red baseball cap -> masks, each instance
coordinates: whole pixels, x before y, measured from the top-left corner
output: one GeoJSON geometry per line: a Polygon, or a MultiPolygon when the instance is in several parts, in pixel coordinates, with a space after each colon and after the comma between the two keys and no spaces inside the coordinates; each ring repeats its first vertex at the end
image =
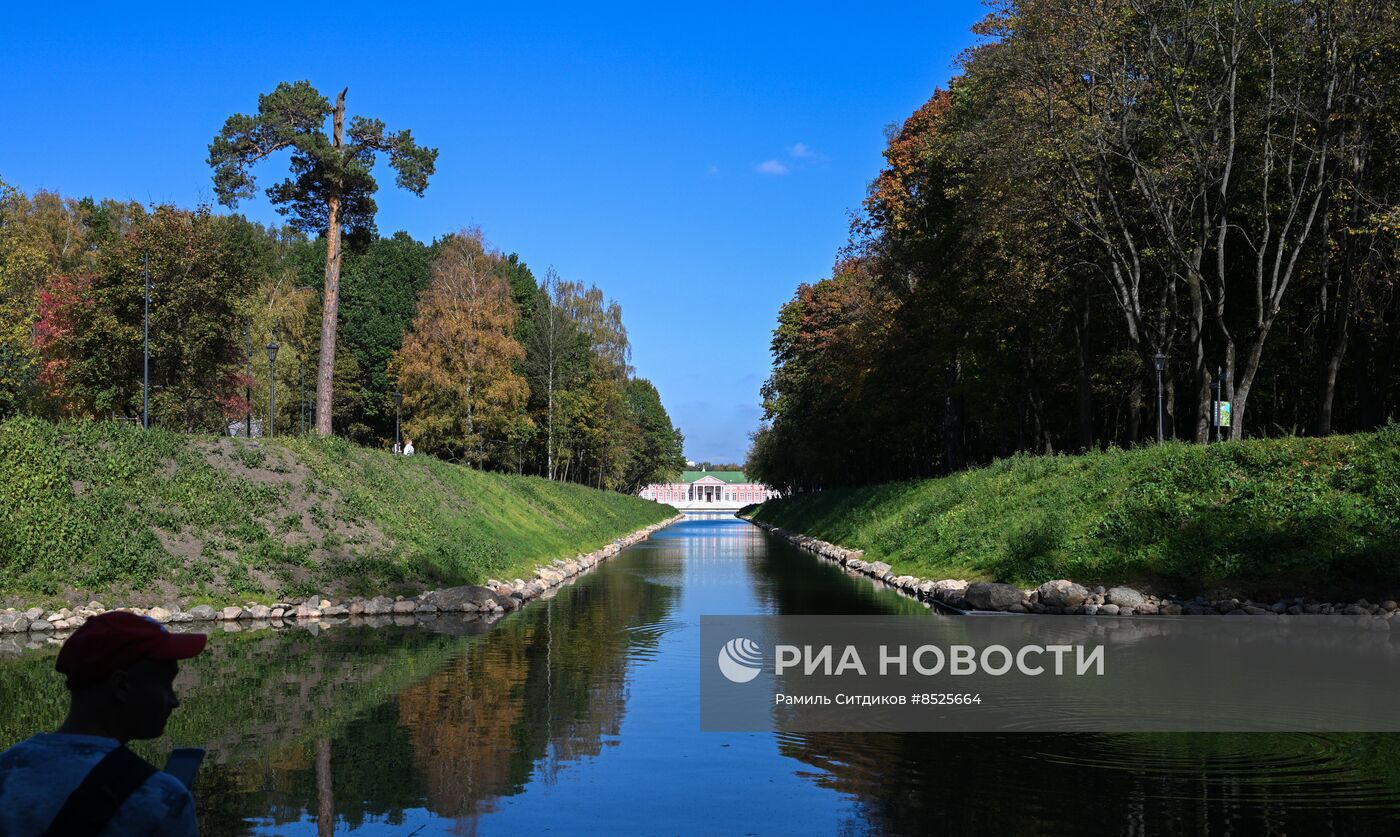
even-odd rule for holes
{"type": "Polygon", "coordinates": [[[192,658],[206,648],[207,636],[200,633],[173,634],[153,619],[124,611],[111,611],[89,618],[63,644],[55,664],[57,671],[66,675],[69,689],[77,689],[100,682],[112,673],[144,659],[177,660],[192,658]]]}

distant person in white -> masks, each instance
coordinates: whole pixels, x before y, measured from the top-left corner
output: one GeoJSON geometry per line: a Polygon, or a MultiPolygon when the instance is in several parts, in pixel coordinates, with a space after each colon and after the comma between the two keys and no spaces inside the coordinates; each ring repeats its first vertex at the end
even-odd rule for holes
{"type": "Polygon", "coordinates": [[[410,456],[415,453],[415,449],[411,439],[406,439],[406,441],[403,450],[403,456],[410,456]]]}
{"type": "Polygon", "coordinates": [[[112,611],[89,618],[64,644],[54,667],[66,676],[71,702],[68,716],[56,732],[36,734],[0,754],[0,835],[7,837],[38,837],[42,835],[157,835],[161,837],[185,837],[199,833],[192,792],[178,779],[153,767],[126,748],[127,741],[161,737],[171,712],[180,704],[172,688],[179,661],[199,654],[208,638],[198,633],[172,634],[153,620],[127,612],[112,611]]]}

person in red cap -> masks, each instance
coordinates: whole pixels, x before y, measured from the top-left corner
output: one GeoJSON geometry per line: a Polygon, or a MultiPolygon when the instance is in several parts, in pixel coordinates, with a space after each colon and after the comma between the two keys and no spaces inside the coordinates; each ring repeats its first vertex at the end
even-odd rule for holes
{"type": "Polygon", "coordinates": [[[208,637],[198,633],[172,634],[154,620],[128,612],[112,611],[89,618],[62,646],[54,667],[66,677],[71,700],[68,716],[56,732],[37,734],[0,754],[0,836],[23,837],[46,835],[195,835],[199,831],[191,792],[175,776],[157,770],[125,747],[128,741],[160,737],[173,710],[180,704],[172,688],[180,660],[194,657],[204,649],[208,637]]]}

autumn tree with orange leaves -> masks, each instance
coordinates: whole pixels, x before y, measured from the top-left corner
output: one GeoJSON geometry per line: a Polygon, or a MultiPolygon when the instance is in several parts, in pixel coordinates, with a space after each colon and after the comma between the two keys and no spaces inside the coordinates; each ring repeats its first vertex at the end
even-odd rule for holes
{"type": "Polygon", "coordinates": [[[891,132],[880,171],[829,278],[798,290],[779,314],[772,345],[775,370],[763,390],[765,414],[745,470],[772,485],[799,490],[934,476],[1021,452],[1072,452],[1145,443],[1163,437],[1194,441],[1289,433],[1370,430],[1394,419],[1400,395],[1400,187],[1400,8],[1381,0],[1104,0],[997,0],[975,32],[985,40],[962,55],[960,74],[891,132]],[[1232,427],[1212,427],[1216,397],[1232,405],[1232,427]]]}
{"type": "Polygon", "coordinates": [[[391,365],[391,376],[396,378],[404,394],[405,436],[413,440],[418,450],[481,466],[493,451],[509,445],[527,429],[524,408],[530,390],[524,378],[516,372],[516,366],[524,357],[524,351],[513,336],[518,313],[511,299],[511,290],[500,267],[504,257],[487,249],[479,231],[465,231],[445,241],[433,265],[430,283],[420,300],[418,313],[391,365]]]}

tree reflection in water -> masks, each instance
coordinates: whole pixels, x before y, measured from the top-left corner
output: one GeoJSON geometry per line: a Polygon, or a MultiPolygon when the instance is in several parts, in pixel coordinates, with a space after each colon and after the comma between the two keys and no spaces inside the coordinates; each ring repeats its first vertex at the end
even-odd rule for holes
{"type": "MultiPolygon", "coordinates": [[[[731,735],[698,732],[696,635],[702,614],[923,614],[922,606],[816,560],[733,519],[685,522],[606,564],[552,597],[496,622],[447,615],[419,625],[247,632],[218,637],[178,680],[183,702],[159,747],[205,746],[209,754],[196,791],[204,835],[321,834],[357,829],[396,834],[543,829],[570,833],[597,822],[614,831],[708,833],[725,830],[875,833],[1036,834],[1095,831],[1119,834],[1389,833],[1400,810],[1400,737],[1392,735],[731,735]]],[[[67,701],[49,652],[0,663],[0,747],[59,722],[67,701]]],[[[141,744],[142,755],[159,762],[165,753],[141,744]]]]}
{"type": "Polygon", "coordinates": [[[489,809],[493,799],[517,792],[536,770],[551,774],[562,763],[599,755],[605,737],[617,737],[625,704],[623,692],[625,669],[636,645],[655,641],[627,627],[660,619],[670,603],[672,588],[651,584],[634,575],[618,574],[608,583],[606,606],[595,606],[590,595],[556,597],[545,606],[521,611],[522,619],[503,622],[489,639],[398,696],[400,722],[408,732],[423,773],[426,808],[441,816],[468,818],[489,809]]]}
{"type": "MultiPolygon", "coordinates": [[[[875,834],[1056,834],[1085,831],[1126,834],[1353,834],[1370,830],[1391,831],[1400,819],[1400,734],[974,734],[796,733],[777,736],[781,753],[816,768],[808,774],[816,783],[859,800],[866,829],[875,834]]],[[[771,612],[785,614],[892,614],[922,611],[922,606],[771,538],[749,566],[771,612]]]]}

